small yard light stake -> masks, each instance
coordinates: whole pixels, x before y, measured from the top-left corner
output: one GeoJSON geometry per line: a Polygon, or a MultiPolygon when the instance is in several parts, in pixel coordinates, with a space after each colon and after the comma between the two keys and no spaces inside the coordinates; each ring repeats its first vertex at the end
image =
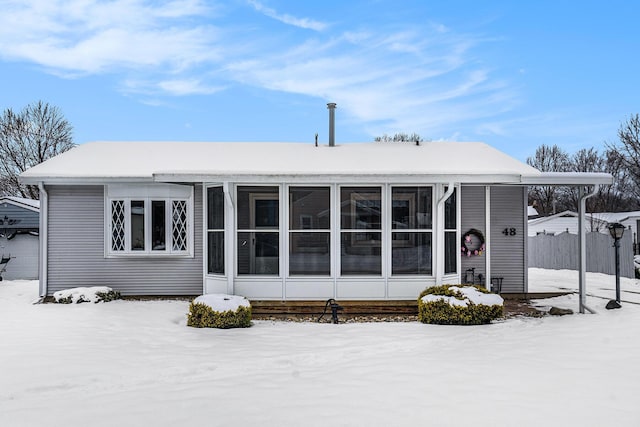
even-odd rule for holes
{"type": "Polygon", "coordinates": [[[611,235],[614,240],[615,254],[615,263],[616,285],[616,299],[608,302],[606,306],[607,309],[613,309],[621,307],[620,300],[620,255],[619,257],[620,240],[624,234],[625,226],[619,223],[613,223],[608,226],[609,231],[611,235]]]}

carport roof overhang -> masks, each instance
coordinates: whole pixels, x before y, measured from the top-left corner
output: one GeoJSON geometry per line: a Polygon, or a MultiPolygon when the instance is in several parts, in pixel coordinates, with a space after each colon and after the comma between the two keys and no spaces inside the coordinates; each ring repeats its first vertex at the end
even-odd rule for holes
{"type": "Polygon", "coordinates": [[[574,186],[605,185],[609,185],[613,184],[614,180],[613,176],[608,173],[576,172],[540,172],[539,174],[531,175],[523,175],[521,178],[521,184],[525,185],[574,186]]]}

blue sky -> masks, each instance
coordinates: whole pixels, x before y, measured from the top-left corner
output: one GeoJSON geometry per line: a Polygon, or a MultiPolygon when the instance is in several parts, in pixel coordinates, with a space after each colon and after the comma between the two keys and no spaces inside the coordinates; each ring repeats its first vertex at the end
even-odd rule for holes
{"type": "Polygon", "coordinates": [[[327,142],[327,102],[336,102],[336,142],[366,142],[383,133],[416,132],[428,140],[483,141],[523,161],[541,144],[558,144],[569,152],[588,147],[604,148],[604,141],[614,142],[619,124],[640,110],[639,68],[640,31],[636,22],[640,12],[640,2],[615,0],[603,1],[457,1],[378,1],[188,0],[158,1],[136,0],[0,0],[0,108],[19,109],[39,99],[59,107],[73,126],[76,143],[98,140],[266,141],[312,142],[316,131],[321,142],[327,142]]]}

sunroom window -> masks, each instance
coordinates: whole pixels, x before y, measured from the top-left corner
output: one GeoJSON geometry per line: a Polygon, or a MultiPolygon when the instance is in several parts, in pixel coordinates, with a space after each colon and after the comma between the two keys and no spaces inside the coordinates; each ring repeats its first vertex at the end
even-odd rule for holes
{"type": "Polygon", "coordinates": [[[382,226],[381,195],[381,187],[343,187],[340,189],[341,217],[340,232],[341,246],[340,265],[341,275],[381,275],[382,226]]]}
{"type": "Polygon", "coordinates": [[[238,186],[237,191],[237,270],[239,275],[279,275],[280,246],[279,219],[280,212],[279,187],[275,186],[238,186]]]}
{"type": "Polygon", "coordinates": [[[289,190],[289,275],[319,275],[326,276],[330,275],[331,266],[330,249],[330,187],[315,187],[291,186],[289,190]]]}
{"type": "Polygon", "coordinates": [[[393,187],[392,193],[392,275],[432,275],[432,187],[393,187]]]}
{"type": "Polygon", "coordinates": [[[191,234],[191,219],[192,191],[190,187],[177,189],[173,187],[160,186],[159,188],[144,186],[108,186],[107,191],[107,199],[108,217],[107,230],[108,244],[107,253],[113,255],[137,255],[141,254],[158,255],[191,255],[192,249],[191,234]],[[187,197],[168,197],[164,195],[184,195],[187,197]]]}
{"type": "Polygon", "coordinates": [[[207,252],[208,256],[207,263],[207,270],[209,274],[225,274],[225,232],[224,227],[225,223],[224,210],[224,195],[222,187],[211,187],[207,189],[207,252]]]}
{"type": "Polygon", "coordinates": [[[457,256],[459,249],[457,234],[457,210],[456,191],[454,190],[450,197],[445,201],[444,208],[444,232],[445,241],[444,250],[444,256],[445,265],[444,274],[457,273],[457,256]]]}

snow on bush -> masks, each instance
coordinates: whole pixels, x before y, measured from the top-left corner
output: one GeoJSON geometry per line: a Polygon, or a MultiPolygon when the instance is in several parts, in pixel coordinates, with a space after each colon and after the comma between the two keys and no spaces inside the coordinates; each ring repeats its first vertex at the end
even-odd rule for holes
{"type": "Polygon", "coordinates": [[[195,298],[190,305],[187,324],[189,326],[201,328],[205,327],[226,329],[231,328],[247,327],[251,326],[251,307],[249,301],[242,296],[219,294],[207,294],[195,298]]]}
{"type": "Polygon", "coordinates": [[[64,304],[88,302],[98,303],[99,302],[106,302],[122,298],[119,292],[105,286],[95,286],[93,287],[79,287],[67,289],[55,292],[53,295],[55,302],[64,304]]]}
{"type": "Polygon", "coordinates": [[[496,294],[491,293],[482,287],[455,285],[443,285],[431,287],[422,292],[418,298],[419,320],[424,323],[437,324],[475,325],[489,323],[493,320],[503,316],[503,298],[496,294]]]}

